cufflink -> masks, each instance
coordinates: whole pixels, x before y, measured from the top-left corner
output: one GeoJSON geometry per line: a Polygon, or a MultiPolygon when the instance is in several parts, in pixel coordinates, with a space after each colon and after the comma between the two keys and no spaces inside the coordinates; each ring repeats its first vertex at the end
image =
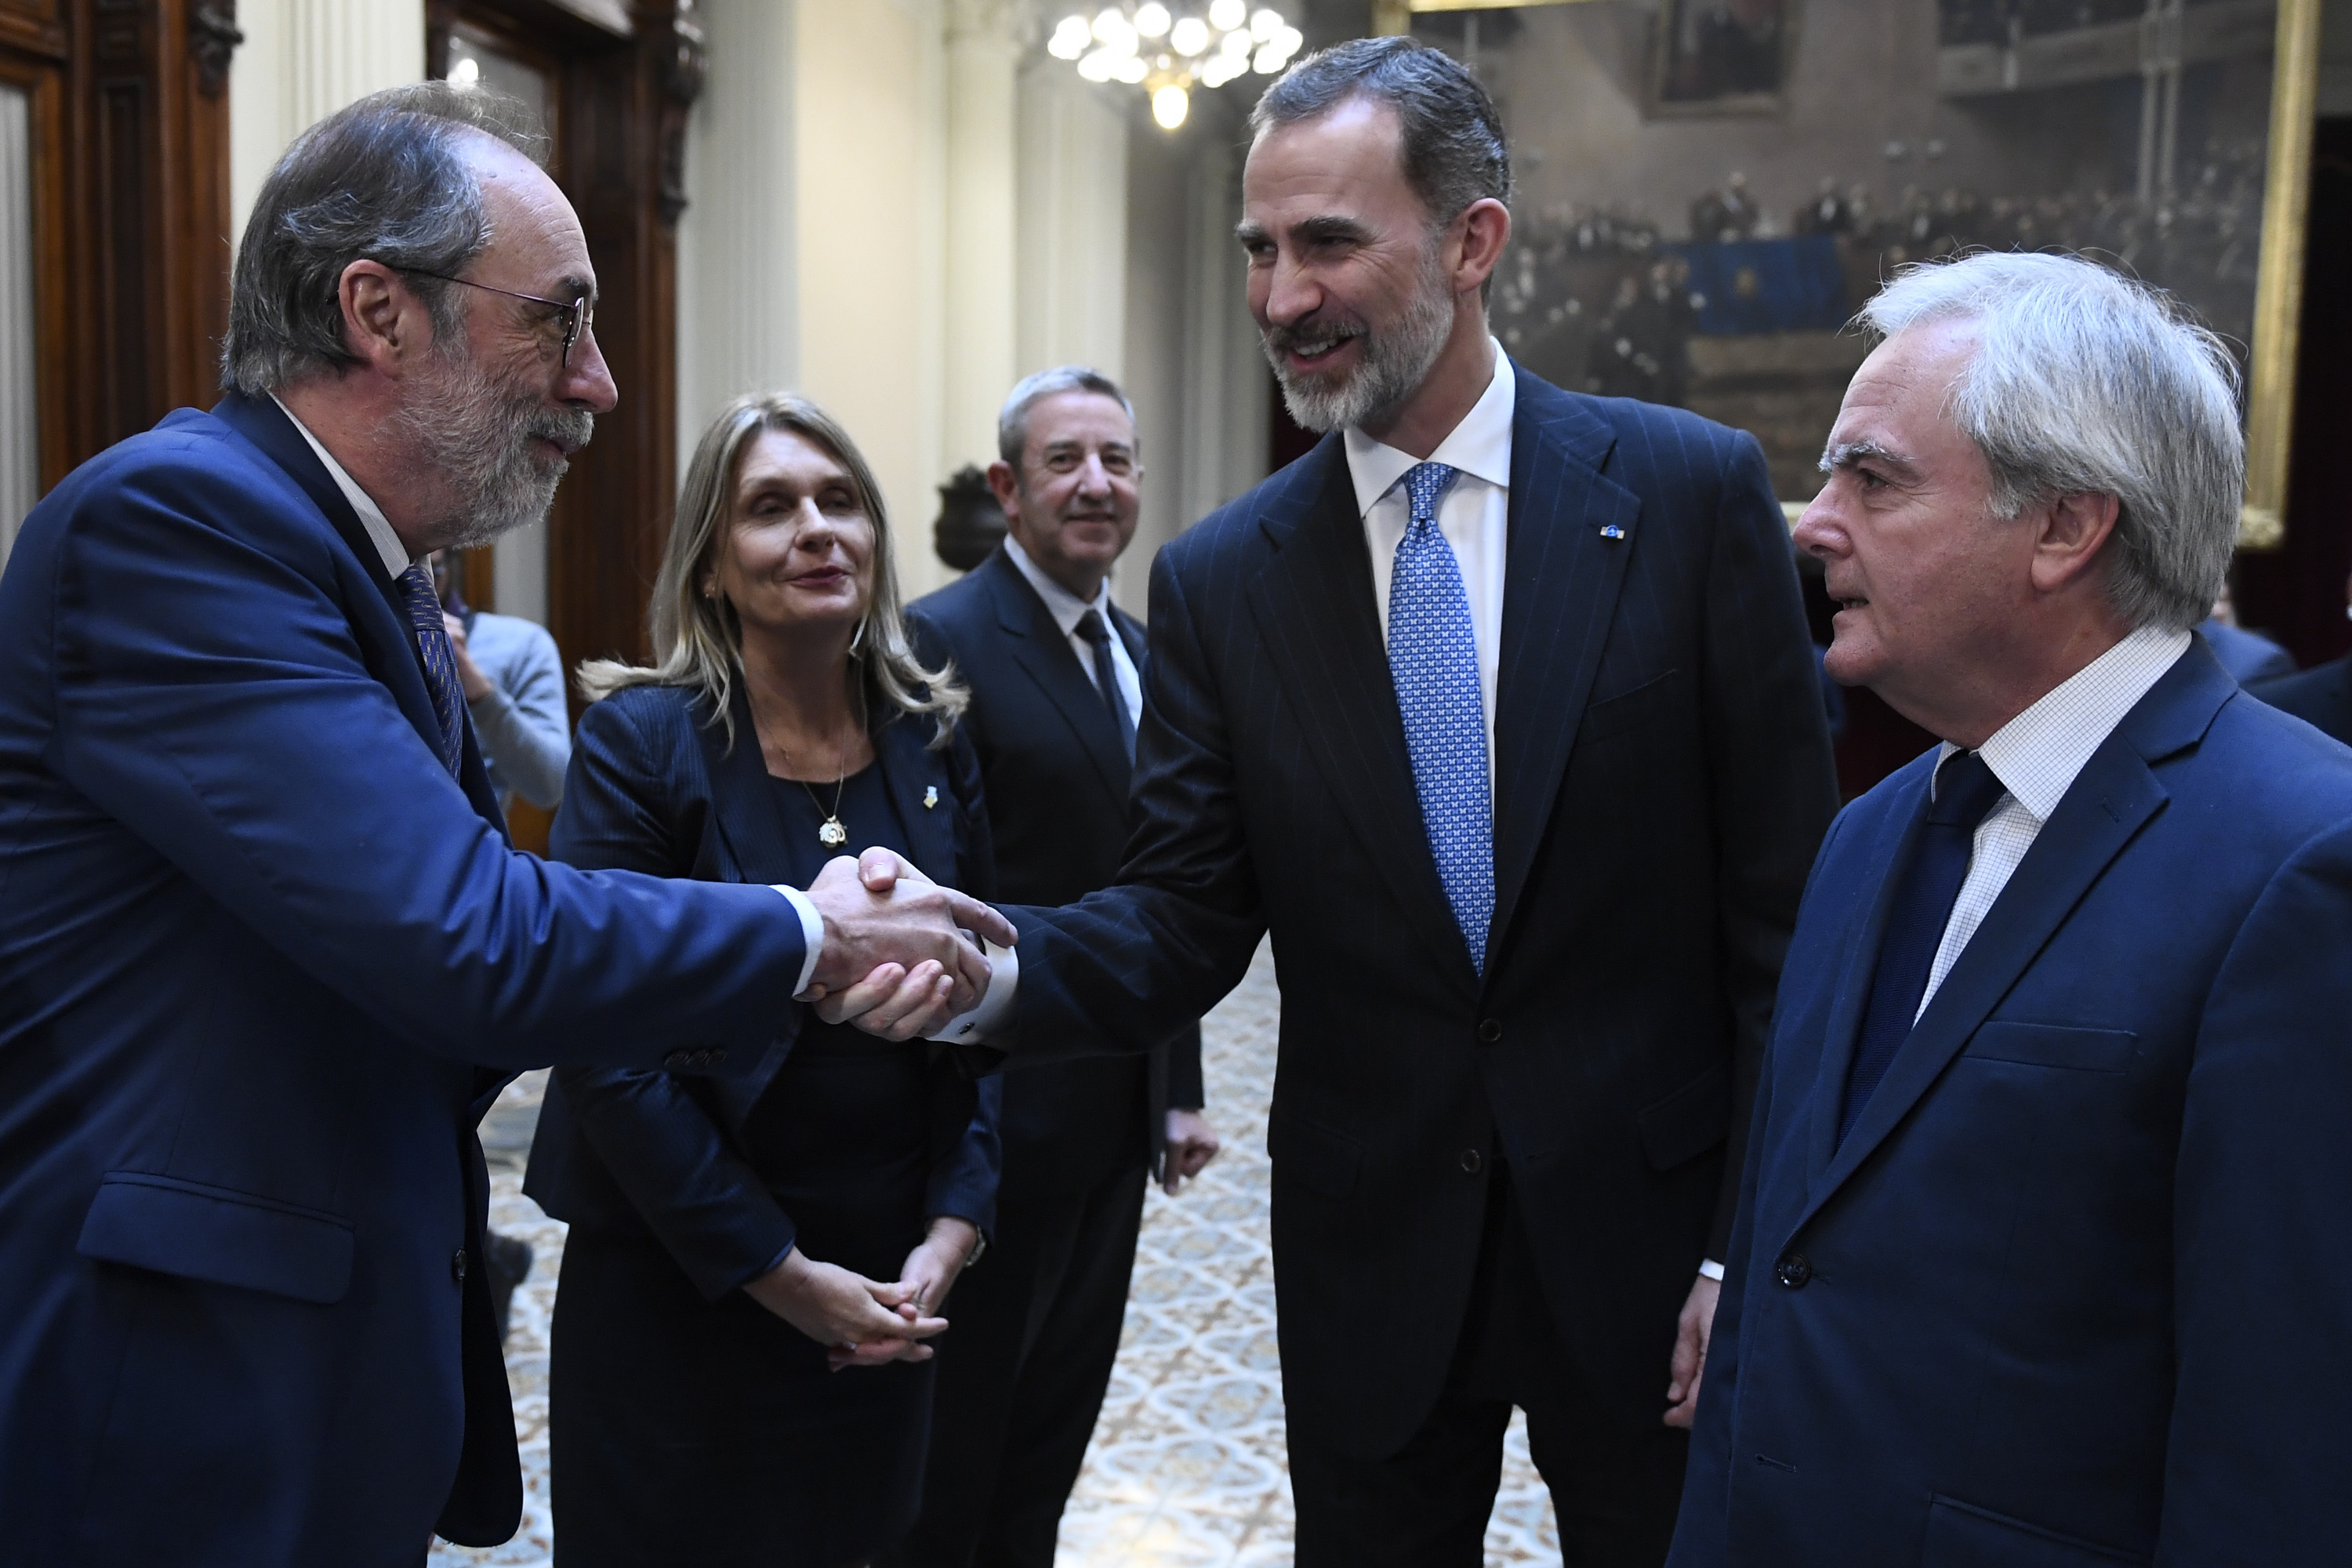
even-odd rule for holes
{"type": "Polygon", "coordinates": [[[935,785],[927,787],[922,804],[927,810],[935,807],[938,803],[938,791],[935,785]]]}

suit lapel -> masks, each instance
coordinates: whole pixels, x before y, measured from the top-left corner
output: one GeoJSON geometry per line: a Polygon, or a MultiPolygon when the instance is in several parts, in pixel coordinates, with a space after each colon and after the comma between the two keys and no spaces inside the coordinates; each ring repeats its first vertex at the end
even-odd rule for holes
{"type": "Polygon", "coordinates": [[[1071,727],[1106,787],[1119,803],[1127,801],[1131,775],[1128,755],[1108,707],[1083,668],[1045,604],[1002,548],[982,568],[1013,659],[1071,727]]]}
{"type": "Polygon", "coordinates": [[[777,878],[790,859],[786,824],[768,771],[740,675],[729,698],[733,731],[731,746],[726,726],[701,722],[698,714],[693,729],[703,749],[709,779],[712,816],[734,864],[735,875],[745,879],[769,879],[762,871],[773,867],[777,878]]]}
{"type": "Polygon", "coordinates": [[[1638,546],[1639,499],[1596,470],[1613,444],[1613,435],[1580,409],[1553,401],[1557,395],[1523,372],[1519,377],[1513,431],[1504,611],[1496,703],[1495,909],[1488,951],[1498,952],[1540,842],[1548,832],[1576,730],[1606,645],[1630,555],[1638,546]]]}
{"type": "Polygon", "coordinates": [[[1843,937],[1843,957],[1817,1058],[1807,1148],[1808,1189],[1822,1176],[1838,1152],[1837,1135],[1846,1083],[1890,910],[1896,877],[1923,816],[1927,787],[1938,752],[1933,751],[1908,769],[1915,776],[1901,780],[1897,791],[1883,806],[1874,830],[1840,856],[1843,862],[1849,854],[1865,879],[1843,937]]]}
{"type": "MultiPolygon", "coordinates": [[[[2206,648],[2193,644],[2101,746],[2071,785],[1904,1043],[1850,1134],[1810,1196],[1801,1225],[1835,1192],[1916,1105],[2075,909],[2095,882],[2169,798],[2150,765],[2197,742],[2236,687],[2206,648]]],[[[1834,1121],[1838,1109],[1826,1101],[1827,1082],[1817,1086],[1813,1114],[1834,1121]]]]}
{"type": "Polygon", "coordinates": [[[926,876],[941,886],[955,887],[959,878],[946,753],[926,746],[933,727],[929,720],[900,717],[884,725],[875,739],[877,756],[886,791],[907,837],[908,856],[926,876]]]}
{"type": "Polygon", "coordinates": [[[1337,805],[1403,907],[1423,928],[1423,941],[1433,951],[1450,953],[1463,979],[1475,984],[1468,947],[1454,917],[1428,843],[1391,672],[1381,637],[1368,549],[1339,437],[1335,433],[1293,469],[1288,486],[1266,503],[1259,521],[1276,552],[1247,587],[1254,617],[1290,700],[1286,707],[1330,786],[1337,805]]]}

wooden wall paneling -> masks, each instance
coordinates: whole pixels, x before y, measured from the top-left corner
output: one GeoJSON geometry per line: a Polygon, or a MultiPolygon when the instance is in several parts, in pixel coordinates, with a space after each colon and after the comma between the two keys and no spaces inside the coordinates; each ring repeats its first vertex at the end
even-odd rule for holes
{"type": "Polygon", "coordinates": [[[229,270],[226,67],[236,37],[232,0],[60,0],[68,51],[62,109],[64,198],[58,266],[63,276],[55,337],[67,351],[56,379],[43,386],[43,408],[64,443],[59,471],[152,425],[176,405],[208,406],[217,396],[219,342],[226,330],[229,270]]]}

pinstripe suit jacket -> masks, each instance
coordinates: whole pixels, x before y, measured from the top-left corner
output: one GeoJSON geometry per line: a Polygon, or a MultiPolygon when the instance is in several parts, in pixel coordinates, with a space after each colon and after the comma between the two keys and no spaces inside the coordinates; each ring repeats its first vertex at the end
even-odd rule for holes
{"type": "Polygon", "coordinates": [[[1235,984],[1262,933],[1271,928],[1285,1005],[1270,1142],[1282,1360],[1289,1419],[1365,1455],[1391,1452],[1413,1434],[1441,1391],[1468,1302],[1492,1162],[1507,1159],[1533,1233],[1548,1301],[1573,1366],[1629,1421],[1658,1419],[1676,1314],[1702,1258],[1723,1245],[1773,989],[1809,865],[1836,803],[1824,723],[1787,533],[1753,439],[1675,410],[1569,394],[1518,372],[1496,719],[1494,915],[1486,973],[1474,970],[1429,851],[1376,614],[1366,540],[1337,436],[1169,545],[1155,562],[1133,837],[1119,885],[1061,910],[1024,910],[1016,1049],[1163,1037],[1235,984]]]}

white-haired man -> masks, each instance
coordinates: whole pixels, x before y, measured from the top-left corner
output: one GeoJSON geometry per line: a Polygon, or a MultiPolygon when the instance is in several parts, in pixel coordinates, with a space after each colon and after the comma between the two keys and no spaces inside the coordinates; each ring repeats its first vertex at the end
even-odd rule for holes
{"type": "Polygon", "coordinates": [[[2232,365],[2155,290],[2066,256],[1987,254],[1903,273],[1864,312],[1884,340],[1850,386],[1823,460],[1831,479],[1797,529],[1840,606],[1829,668],[1946,740],[1843,812],[1820,855],[1783,973],[1672,1563],[1675,1568],[1882,1568],[1882,1564],[2303,1563],[2342,1559],[2342,1410],[2352,1396],[2352,1257],[2335,1230],[2351,1184],[2352,1016],[2352,752],[2242,694],[2198,636],[2231,552],[2243,473],[2232,365]]]}

